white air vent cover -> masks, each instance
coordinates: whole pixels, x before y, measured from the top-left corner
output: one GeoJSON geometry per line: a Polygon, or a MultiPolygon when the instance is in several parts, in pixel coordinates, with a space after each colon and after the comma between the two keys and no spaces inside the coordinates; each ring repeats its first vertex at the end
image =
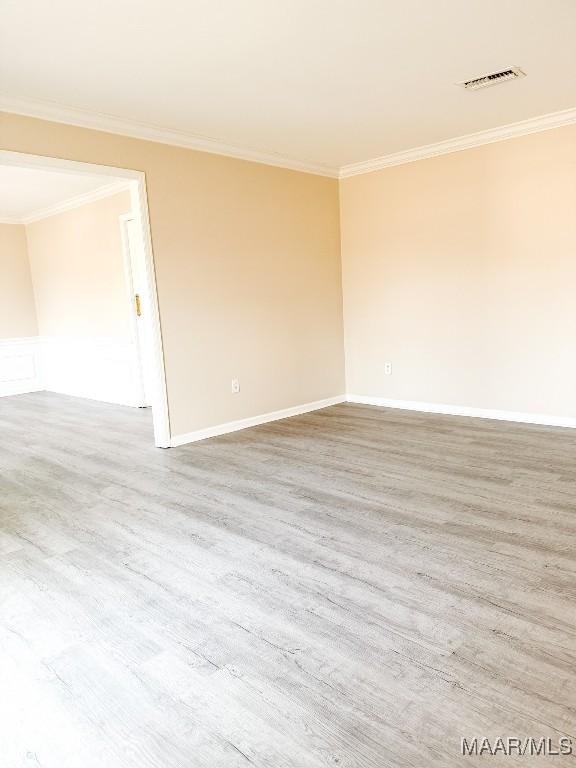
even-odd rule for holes
{"type": "Polygon", "coordinates": [[[468,90],[472,91],[496,85],[508,81],[517,79],[525,76],[525,74],[519,67],[512,67],[498,72],[492,73],[473,79],[462,82],[458,84],[468,90]]]}

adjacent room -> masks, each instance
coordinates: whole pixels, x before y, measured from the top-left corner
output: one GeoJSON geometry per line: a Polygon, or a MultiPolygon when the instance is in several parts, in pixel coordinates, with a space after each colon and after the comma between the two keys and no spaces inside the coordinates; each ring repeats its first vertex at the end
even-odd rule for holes
{"type": "MultiPolygon", "coordinates": [[[[18,419],[13,428],[23,431],[46,410],[54,419],[59,411],[78,409],[78,421],[82,421],[86,399],[150,410],[154,399],[153,342],[150,323],[150,290],[146,279],[141,210],[135,182],[106,175],[86,174],[76,168],[61,172],[43,169],[41,161],[31,168],[0,163],[0,269],[2,301],[0,336],[0,397],[34,393],[38,396],[8,401],[18,419]]],[[[151,411],[127,418],[138,421],[153,436],[151,411]]]]}
{"type": "Polygon", "coordinates": [[[576,757],[576,609],[576,5],[570,0],[368,0],[359,3],[298,0],[151,4],[24,0],[4,4],[0,23],[0,768],[398,768],[573,764],[576,757]]]}

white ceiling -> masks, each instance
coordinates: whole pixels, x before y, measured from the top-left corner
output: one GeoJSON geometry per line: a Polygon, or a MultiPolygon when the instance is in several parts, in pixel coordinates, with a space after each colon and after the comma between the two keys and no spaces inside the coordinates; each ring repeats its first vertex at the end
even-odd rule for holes
{"type": "Polygon", "coordinates": [[[22,168],[0,165],[0,221],[21,221],[67,202],[73,198],[103,189],[109,189],[115,180],[109,176],[102,177],[22,168]]]}
{"type": "Polygon", "coordinates": [[[200,0],[49,0],[3,0],[0,40],[0,88],[7,96],[5,106],[25,103],[30,114],[38,100],[120,118],[126,123],[148,124],[331,169],[576,106],[576,0],[200,0]],[[527,72],[526,78],[474,93],[466,92],[454,83],[515,65],[527,72]]]}

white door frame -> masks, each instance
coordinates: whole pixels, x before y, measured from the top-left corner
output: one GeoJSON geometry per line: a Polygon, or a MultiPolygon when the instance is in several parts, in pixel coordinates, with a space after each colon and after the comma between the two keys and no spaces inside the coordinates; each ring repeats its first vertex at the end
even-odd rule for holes
{"type": "Polygon", "coordinates": [[[133,214],[140,222],[143,247],[144,270],[149,296],[150,318],[150,351],[152,388],[149,396],[152,407],[155,446],[168,449],[171,439],[162,337],[149,218],[145,173],[140,171],[15,152],[0,149],[0,165],[14,166],[56,171],[62,173],[99,175],[130,180],[130,191],[133,214]]]}
{"type": "MultiPolygon", "coordinates": [[[[129,241],[128,222],[137,220],[134,213],[121,214],[119,218],[120,231],[124,260],[128,305],[128,309],[130,316],[130,325],[134,346],[137,371],[137,385],[138,391],[136,400],[141,408],[147,405],[147,390],[151,388],[146,386],[149,370],[144,371],[144,363],[142,351],[142,338],[136,313],[135,298],[137,292],[134,287],[133,262],[135,255],[131,250],[129,241]]],[[[150,300],[146,297],[146,311],[150,300]]]]}

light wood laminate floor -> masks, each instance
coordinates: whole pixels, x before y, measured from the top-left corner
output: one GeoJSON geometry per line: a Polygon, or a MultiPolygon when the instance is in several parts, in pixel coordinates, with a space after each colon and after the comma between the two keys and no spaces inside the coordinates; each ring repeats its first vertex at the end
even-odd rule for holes
{"type": "MultiPolygon", "coordinates": [[[[335,768],[449,768],[478,762],[460,754],[460,739],[487,736],[576,736],[576,431],[343,405],[168,451],[152,448],[151,413],[45,393],[0,399],[0,766],[57,768],[335,768]]],[[[575,757],[523,758],[523,765],[574,765],[575,757]]],[[[498,755],[478,761],[484,766],[518,763],[498,755]]]]}

